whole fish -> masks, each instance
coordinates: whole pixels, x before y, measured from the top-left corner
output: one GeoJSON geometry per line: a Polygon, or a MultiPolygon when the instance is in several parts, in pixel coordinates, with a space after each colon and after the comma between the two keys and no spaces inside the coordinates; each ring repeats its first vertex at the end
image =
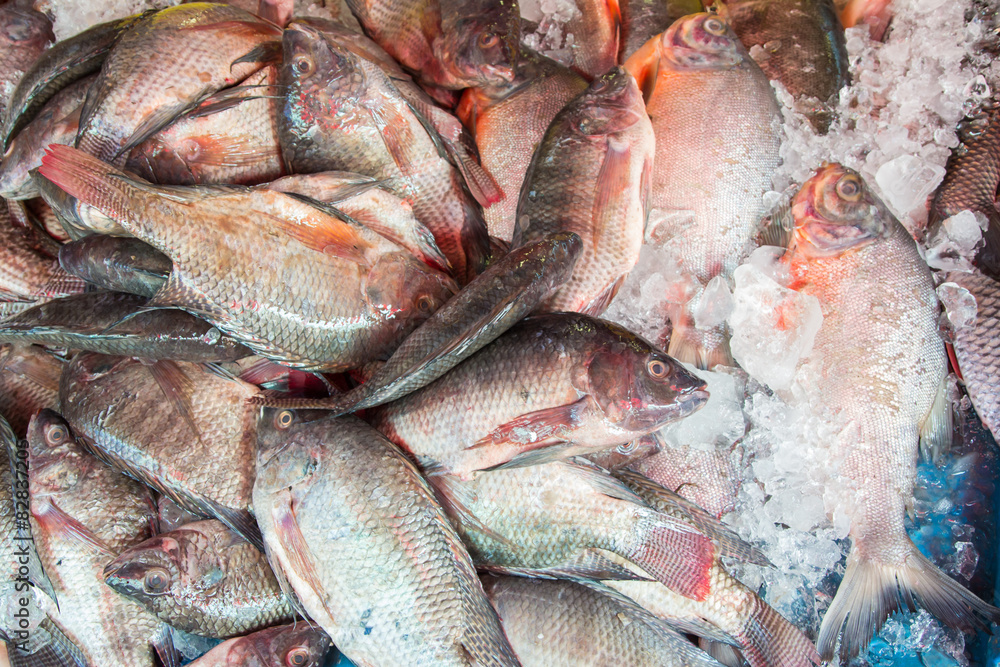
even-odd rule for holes
{"type": "Polygon", "coordinates": [[[953,346],[961,376],[977,414],[996,439],[1000,437],[1000,393],[997,388],[1000,377],[1000,346],[997,335],[1000,330],[1000,283],[980,273],[949,272],[945,279],[966,289],[976,298],[977,312],[974,324],[956,329],[953,346]]]}
{"type": "Polygon", "coordinates": [[[144,15],[137,14],[92,26],[67,39],[61,40],[40,55],[20,79],[10,97],[9,103],[3,116],[2,136],[5,150],[9,147],[10,142],[35,116],[51,98],[64,88],[75,82],[99,71],[108,53],[120,35],[144,15]]]}
{"type": "Polygon", "coordinates": [[[336,209],[406,249],[430,266],[445,272],[450,271],[450,263],[438,247],[430,230],[415,217],[411,203],[396,195],[371,177],[347,172],[319,172],[321,173],[286,176],[267,184],[267,188],[283,192],[299,194],[318,201],[334,205],[336,209]]]}
{"type": "Polygon", "coordinates": [[[457,113],[474,136],[483,166],[496,180],[503,195],[502,199],[485,208],[484,215],[490,236],[509,242],[513,235],[519,194],[534,152],[556,114],[587,87],[583,78],[558,62],[525,48],[521,54],[515,78],[508,84],[470,88],[463,93],[457,113]]]}
{"type": "Polygon", "coordinates": [[[239,87],[220,92],[131,150],[124,168],[154,183],[181,185],[209,183],[257,184],[279,178],[284,172],[277,134],[278,109],[277,66],[268,66],[247,78],[239,87]]]}
{"type": "Polygon", "coordinates": [[[283,35],[284,60],[279,81],[286,93],[279,129],[283,155],[289,171],[303,173],[337,170],[356,172],[383,181],[394,193],[410,202],[416,218],[430,229],[461,283],[484,269],[489,249],[485,222],[461,175],[450,160],[437,129],[415,109],[383,69],[384,62],[377,54],[371,55],[333,33],[303,22],[293,22],[283,35]]]}
{"type": "Polygon", "coordinates": [[[41,232],[29,227],[20,226],[12,220],[6,202],[0,201],[0,300],[33,301],[43,297],[49,298],[81,292],[83,288],[83,281],[66,273],[60,266],[55,256],[55,244],[49,239],[45,239],[41,232]]]}
{"type": "Polygon", "coordinates": [[[668,316],[673,326],[668,353],[681,361],[707,368],[720,363],[732,365],[724,328],[699,316],[702,291],[714,277],[726,281],[752,247],[752,241],[762,210],[762,195],[772,187],[772,176],[779,162],[780,114],[771,84],[721,17],[703,12],[680,19],[662,34],[649,41],[626,62],[625,68],[634,75],[643,91],[657,143],[651,190],[651,209],[645,237],[666,249],[662,263],[674,262],[680,277],[672,287],[668,316]]]}
{"type": "Polygon", "coordinates": [[[634,579],[638,576],[609,558],[613,554],[639,566],[645,574],[638,578],[652,577],[683,595],[702,600],[709,591],[709,569],[715,552],[711,541],[681,521],[653,510],[616,479],[596,467],[557,460],[546,464],[486,472],[466,483],[451,475],[431,476],[477,566],[488,570],[549,578],[634,579]]]}
{"type": "Polygon", "coordinates": [[[791,203],[796,227],[783,260],[790,269],[793,289],[818,298],[824,317],[810,354],[800,362],[799,372],[811,378],[801,399],[822,408],[847,424],[832,445],[840,459],[839,481],[855,493],[839,501],[839,509],[851,519],[851,545],[844,578],[822,622],[817,646],[824,661],[832,658],[839,635],[841,657],[845,661],[862,651],[891,612],[914,605],[914,596],[931,613],[950,626],[969,631],[1000,619],[1000,612],[951,579],[920,553],[907,534],[904,518],[912,504],[919,441],[923,437],[930,447],[950,436],[944,346],[938,328],[938,306],[931,274],[911,236],[867,187],[858,174],[835,163],[822,168],[802,186],[791,203]]]}
{"type": "Polygon", "coordinates": [[[482,588],[467,552],[420,473],[398,449],[366,424],[352,417],[310,419],[313,415],[286,410],[265,410],[259,427],[257,477],[252,502],[267,545],[269,559],[291,585],[309,616],[329,634],[338,648],[355,664],[514,665],[518,664],[482,588]]]}
{"type": "Polygon", "coordinates": [[[157,535],[123,552],[104,568],[104,579],[113,589],[135,600],[166,623],[181,630],[208,637],[225,638],[243,635],[272,625],[292,621],[293,614],[264,555],[219,521],[206,520],[187,524],[175,530],[157,535]]]}
{"type": "Polygon", "coordinates": [[[32,8],[31,3],[12,1],[0,6],[0,92],[0,114],[5,113],[11,94],[20,79],[55,38],[52,29],[52,23],[46,15],[32,8]]]}
{"type": "Polygon", "coordinates": [[[193,363],[165,361],[150,363],[131,358],[80,352],[67,367],[60,382],[60,405],[66,418],[95,454],[117,468],[165,494],[189,510],[218,519],[260,548],[260,535],[249,509],[253,478],[254,418],[245,400],[257,392],[257,388],[238,380],[221,377],[193,363]]]}
{"type": "Polygon", "coordinates": [[[840,22],[833,0],[725,0],[725,15],[746,48],[757,47],[761,52],[754,57],[769,79],[780,82],[795,99],[795,107],[808,118],[818,134],[826,134],[834,118],[834,109],[840,89],[850,83],[849,65],[844,27],[840,22]]]}
{"type": "Polygon", "coordinates": [[[378,3],[368,0],[347,0],[348,5],[367,34],[404,67],[429,86],[457,90],[472,86],[501,84],[512,79],[517,60],[520,37],[520,18],[518,2],[500,2],[493,0],[424,0],[420,2],[390,2],[378,3]]]}
{"type": "Polygon", "coordinates": [[[7,199],[22,200],[39,196],[39,191],[29,172],[39,167],[46,148],[53,143],[68,145],[74,142],[79,126],[79,112],[94,77],[88,77],[66,87],[53,97],[41,110],[38,115],[13,138],[0,163],[0,195],[7,199]]]}
{"type": "Polygon", "coordinates": [[[620,41],[621,13],[619,0],[581,0],[576,3],[578,11],[566,22],[564,30],[575,37],[570,47],[571,53],[570,67],[585,77],[588,81],[602,76],[617,65],[620,41]]]}
{"type": "Polygon", "coordinates": [[[28,430],[30,516],[35,544],[44,569],[53,585],[59,605],[55,623],[82,652],[88,664],[112,667],[154,667],[154,652],[165,651],[170,641],[168,627],[132,601],[120,595],[104,584],[102,576],[104,565],[121,551],[149,537],[153,515],[146,490],[141,485],[106,466],[85,451],[62,418],[50,410],[44,410],[33,416],[28,430]]]}
{"type": "Polygon", "coordinates": [[[528,465],[547,460],[613,448],[695,411],[708,399],[704,383],[647,342],[617,325],[578,314],[553,314],[525,319],[430,385],[367,413],[372,424],[394,442],[413,455],[425,470],[440,470],[467,477],[475,472],[504,465],[528,465]]]}
{"type": "Polygon", "coordinates": [[[577,235],[570,232],[553,235],[535,243],[522,246],[494,263],[419,327],[403,342],[390,359],[359,387],[327,399],[267,399],[260,395],[253,402],[279,407],[331,409],[340,415],[389,402],[429,384],[496,339],[533,309],[539,301],[568,279],[582,250],[582,243],[577,235]]]}
{"type": "Polygon", "coordinates": [[[0,321],[0,342],[29,343],[118,355],[197,362],[229,361],[252,355],[251,351],[225,335],[208,323],[185,312],[171,309],[144,311],[146,299],[138,295],[110,292],[90,292],[51,300],[0,321]]]}
{"type": "Polygon", "coordinates": [[[224,642],[189,664],[192,667],[322,667],[327,663],[325,659],[331,648],[330,638],[323,631],[304,622],[294,624],[268,628],[243,637],[238,637],[224,642]]]}
{"type": "Polygon", "coordinates": [[[666,30],[677,20],[685,16],[703,11],[703,3],[699,0],[626,0],[620,2],[621,22],[619,45],[619,62],[624,62],[650,39],[666,30]]]}
{"type": "Polygon", "coordinates": [[[125,292],[151,298],[166,282],[172,268],[170,259],[146,243],[132,237],[117,237],[97,233],[62,245],[59,250],[59,265],[69,273],[99,287],[113,291],[125,292]]]}
{"type": "Polygon", "coordinates": [[[962,143],[954,149],[947,163],[945,176],[931,202],[927,236],[932,236],[944,220],[964,210],[971,210],[985,215],[989,223],[984,234],[985,246],[977,252],[975,263],[982,272],[995,280],[1000,280],[1000,216],[994,203],[1000,182],[1000,103],[994,102],[992,107],[962,125],[960,135],[962,143]]]}
{"type": "Polygon", "coordinates": [[[638,259],[648,210],[655,144],[654,133],[634,78],[621,67],[596,78],[588,88],[555,116],[533,157],[522,186],[512,242],[512,248],[557,231],[575,231],[584,241],[584,252],[569,281],[540,305],[538,312],[581,312],[598,317],[606,308],[638,259]]]}
{"type": "Polygon", "coordinates": [[[276,58],[276,49],[281,32],[276,26],[240,9],[222,4],[196,3],[168,8],[139,19],[117,41],[108,56],[82,110],[76,146],[102,159],[124,163],[128,151],[218,90],[242,81],[276,58]]]}
{"type": "Polygon", "coordinates": [[[545,667],[596,666],[616,664],[659,666],[719,666],[716,661],[698,649],[682,635],[666,627],[633,602],[621,596],[609,595],[577,582],[537,580],[519,577],[502,577],[484,576],[484,589],[500,616],[504,629],[523,667],[545,667]]]}
{"type": "Polygon", "coordinates": [[[0,414],[7,418],[17,437],[23,437],[26,432],[30,417],[43,408],[57,408],[59,382],[65,363],[48,351],[38,346],[26,345],[16,345],[7,343],[0,345],[0,414]]]}
{"type": "Polygon", "coordinates": [[[116,219],[129,232],[168,255],[174,264],[168,281],[147,306],[176,306],[196,314],[257,352],[288,365],[313,370],[345,370],[388,355],[411,330],[432,314],[455,290],[452,280],[421,263],[405,250],[360,225],[347,223],[298,199],[272,190],[209,186],[180,191],[175,188],[159,188],[131,179],[104,163],[70,147],[54,146],[39,172],[75,196],[80,196],[116,219]]]}

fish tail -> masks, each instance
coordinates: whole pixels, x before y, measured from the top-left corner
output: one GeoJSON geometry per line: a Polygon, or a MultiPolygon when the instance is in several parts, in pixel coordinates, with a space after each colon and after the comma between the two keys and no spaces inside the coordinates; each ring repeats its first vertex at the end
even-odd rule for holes
{"type": "Polygon", "coordinates": [[[623,555],[675,592],[686,597],[701,601],[709,594],[711,586],[711,569],[714,562],[715,549],[712,540],[681,524],[663,523],[662,521],[645,531],[645,538],[632,553],[623,555]]]}
{"type": "MultiPolygon", "coordinates": [[[[817,643],[822,660],[831,660],[839,636],[841,662],[858,655],[868,646],[874,634],[890,614],[906,609],[915,610],[918,603],[946,625],[968,632],[988,627],[991,622],[1000,622],[1000,610],[988,604],[948,576],[919,552],[909,538],[905,538],[909,552],[895,563],[884,563],[861,554],[855,542],[848,557],[845,576],[823,620],[817,643]]],[[[900,553],[898,547],[892,553],[900,553]]]]}
{"type": "Polygon", "coordinates": [[[783,617],[772,607],[755,595],[752,596],[754,607],[752,613],[740,632],[733,635],[739,644],[742,654],[751,667],[809,667],[820,664],[820,657],[813,643],[797,628],[783,617]]]}
{"type": "Polygon", "coordinates": [[[679,317],[673,324],[673,330],[669,341],[668,354],[679,361],[694,365],[701,370],[710,369],[717,365],[730,366],[735,366],[729,343],[729,335],[721,327],[703,331],[694,327],[693,321],[686,317],[679,317]]]}
{"type": "Polygon", "coordinates": [[[47,149],[38,172],[68,194],[96,208],[116,221],[128,220],[132,217],[130,213],[134,206],[129,200],[133,190],[130,186],[128,177],[115,167],[89,154],[68,146],[53,144],[47,149]]]}

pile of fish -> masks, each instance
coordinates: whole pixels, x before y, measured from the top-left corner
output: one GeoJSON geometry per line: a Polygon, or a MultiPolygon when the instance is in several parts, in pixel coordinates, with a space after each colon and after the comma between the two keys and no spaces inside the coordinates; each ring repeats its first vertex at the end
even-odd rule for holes
{"type": "Polygon", "coordinates": [[[348,0],[327,19],[297,16],[289,3],[191,3],[117,18],[55,43],[50,18],[20,0],[0,4],[0,136],[6,150],[0,162],[0,459],[0,631],[11,665],[82,667],[325,665],[338,652],[356,665],[644,665],[800,667],[861,656],[891,613],[920,607],[961,632],[989,628],[1000,612],[944,573],[907,535],[919,457],[947,450],[952,434],[950,362],[985,426],[1000,436],[1000,213],[1000,115],[992,105],[979,110],[929,204],[929,238],[974,215],[986,232],[966,269],[934,276],[922,249],[855,170],[829,163],[775,201],[783,118],[776,82],[818,134],[830,131],[849,71],[842,19],[892,31],[888,9],[820,0],[729,0],[706,8],[697,2],[578,2],[573,51],[560,63],[527,48],[517,3],[502,0],[348,0]],[[835,425],[827,434],[846,487],[834,512],[849,519],[851,547],[844,575],[816,636],[810,638],[731,574],[735,566],[774,567],[763,552],[720,519],[725,507],[665,431],[697,416],[712,397],[700,370],[724,369],[835,425]],[[772,245],[772,274],[790,295],[774,332],[794,328],[810,307],[822,317],[786,382],[742,362],[749,344],[735,334],[726,301],[742,264],[772,245]],[[672,277],[665,310],[637,314],[665,331],[653,342],[602,317],[644,252],[655,252],[672,277]],[[972,320],[943,316],[938,297],[977,308],[972,320]]]}

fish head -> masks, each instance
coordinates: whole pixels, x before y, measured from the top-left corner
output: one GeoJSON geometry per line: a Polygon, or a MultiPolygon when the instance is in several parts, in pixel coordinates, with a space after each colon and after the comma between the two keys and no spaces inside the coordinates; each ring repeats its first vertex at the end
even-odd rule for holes
{"type": "Polygon", "coordinates": [[[55,41],[51,23],[45,15],[33,9],[20,6],[16,3],[8,3],[0,11],[0,39],[8,44],[8,48],[25,48],[31,46],[39,48],[50,42],[55,41]]]}
{"type": "Polygon", "coordinates": [[[330,420],[329,412],[322,410],[302,410],[262,408],[257,425],[257,477],[256,486],[269,489],[288,487],[311,476],[319,465],[319,454],[317,450],[322,446],[321,428],[316,430],[317,423],[330,420]]]}
{"type": "Polygon", "coordinates": [[[665,424],[692,414],[706,403],[709,395],[704,381],[686,369],[677,361],[634,334],[616,326],[610,326],[608,340],[596,348],[587,367],[589,393],[601,408],[607,420],[625,431],[638,434],[648,433],[665,424]]]}
{"type": "Polygon", "coordinates": [[[370,312],[392,324],[393,336],[403,336],[427,319],[458,291],[457,284],[450,278],[406,253],[389,253],[382,256],[370,271],[365,282],[365,294],[370,312]]]}
{"type": "Polygon", "coordinates": [[[712,13],[699,13],[683,17],[674,22],[660,37],[661,59],[676,68],[691,69],[729,69],[741,63],[749,56],[745,49],[724,18],[712,13]]]}
{"type": "Polygon", "coordinates": [[[86,454],[81,443],[77,441],[68,424],[58,413],[49,409],[43,409],[34,415],[30,420],[27,433],[29,466],[31,473],[29,480],[30,490],[32,497],[65,493],[71,493],[75,486],[85,477],[87,469],[94,459],[86,454]]]}
{"type": "Polygon", "coordinates": [[[367,86],[365,71],[355,54],[316,28],[305,23],[294,22],[284,31],[283,44],[283,62],[278,80],[292,108],[305,116],[301,120],[307,123],[326,116],[335,115],[333,107],[344,102],[355,103],[363,94],[367,86]]]}
{"type": "Polygon", "coordinates": [[[456,22],[455,28],[443,35],[438,47],[441,60],[451,71],[452,77],[468,86],[500,86],[514,81],[520,50],[520,18],[515,8],[512,13],[510,3],[496,3],[484,12],[473,16],[465,17],[456,22]]]}
{"type": "Polygon", "coordinates": [[[173,532],[153,537],[125,551],[104,567],[103,576],[106,583],[117,592],[135,599],[147,607],[158,610],[170,606],[172,593],[181,587],[184,576],[182,568],[189,552],[196,554],[186,540],[175,537],[180,531],[173,532]]]}
{"type": "Polygon", "coordinates": [[[792,201],[791,211],[796,224],[789,248],[806,257],[834,257],[891,235],[893,217],[886,207],[871,191],[857,172],[839,164],[830,164],[822,167],[799,189],[792,201]]]}
{"type": "Polygon", "coordinates": [[[319,667],[325,663],[325,659],[332,646],[331,640],[323,630],[306,622],[299,621],[293,625],[275,627],[253,633],[243,638],[228,652],[226,665],[258,665],[270,667],[319,667]],[[259,662],[263,656],[265,662],[259,662]]]}
{"type": "Polygon", "coordinates": [[[602,138],[608,135],[624,131],[641,121],[646,113],[642,95],[634,78],[623,67],[617,67],[594,79],[585,91],[570,103],[564,111],[573,128],[577,134],[589,138],[602,138]]]}

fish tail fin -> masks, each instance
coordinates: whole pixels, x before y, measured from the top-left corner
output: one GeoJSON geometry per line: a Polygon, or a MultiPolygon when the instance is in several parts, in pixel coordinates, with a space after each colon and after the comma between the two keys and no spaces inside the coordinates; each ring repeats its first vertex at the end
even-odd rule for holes
{"type": "Polygon", "coordinates": [[[714,545],[710,539],[679,522],[674,523],[672,519],[659,515],[654,523],[645,533],[645,537],[632,552],[623,555],[675,592],[691,599],[704,600],[710,591],[711,583],[711,571],[715,555],[714,545]]]}
{"type": "Polygon", "coordinates": [[[728,334],[720,328],[715,328],[703,331],[696,328],[691,320],[685,316],[676,319],[673,323],[673,330],[669,341],[668,354],[679,361],[693,365],[702,370],[710,369],[716,365],[735,366],[730,347],[728,334]]]}
{"type": "Polygon", "coordinates": [[[87,204],[94,206],[106,215],[117,221],[123,218],[128,219],[128,214],[134,207],[128,202],[132,193],[127,176],[115,167],[91,155],[71,147],[54,144],[49,146],[43,158],[39,173],[68,194],[87,204]]]}
{"type": "Polygon", "coordinates": [[[882,563],[861,554],[854,544],[848,557],[845,576],[822,623],[817,643],[822,660],[831,660],[839,636],[841,662],[858,655],[870,644],[875,633],[890,614],[906,609],[915,610],[918,603],[938,619],[949,626],[967,632],[986,627],[992,622],[1000,622],[1000,610],[988,604],[948,576],[919,552],[909,538],[905,538],[910,552],[896,564],[882,563]]]}
{"type": "Polygon", "coordinates": [[[813,643],[796,627],[782,616],[772,607],[753,594],[753,612],[739,633],[734,633],[734,637],[739,642],[741,652],[751,667],[809,667],[820,664],[820,657],[813,643]]]}

